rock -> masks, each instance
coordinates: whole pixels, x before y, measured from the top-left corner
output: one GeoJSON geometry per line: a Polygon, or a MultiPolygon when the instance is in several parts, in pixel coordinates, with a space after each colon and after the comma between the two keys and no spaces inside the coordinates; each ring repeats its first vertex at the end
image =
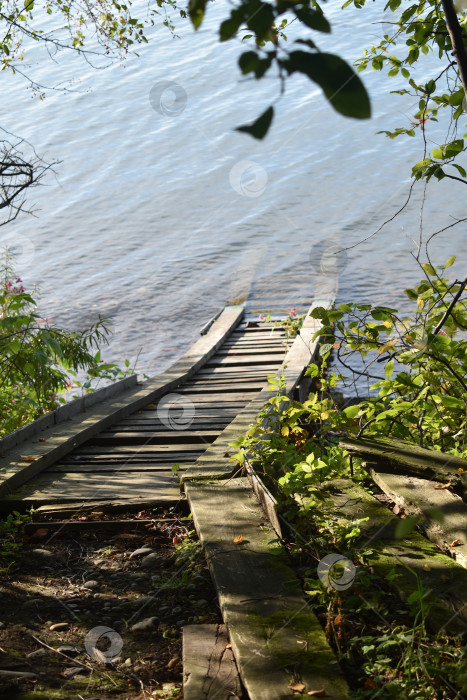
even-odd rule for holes
{"type": "Polygon", "coordinates": [[[146,618],[135,624],[130,628],[131,631],[139,633],[148,631],[154,628],[158,621],[158,617],[149,617],[151,618],[146,618]]]}
{"type": "Polygon", "coordinates": [[[5,628],[5,626],[6,626],[4,622],[0,622],[0,630],[5,628]]]}
{"type": "Polygon", "coordinates": [[[88,668],[84,667],[70,667],[65,669],[64,668],[63,675],[67,678],[73,678],[78,675],[85,675],[89,674],[90,670],[88,668]]]}
{"type": "Polygon", "coordinates": [[[155,602],[155,598],[152,596],[143,596],[141,597],[136,599],[132,601],[132,605],[137,606],[148,604],[155,602]]]}
{"type": "Polygon", "coordinates": [[[46,602],[44,599],[39,598],[35,598],[33,599],[27,600],[24,604],[25,607],[32,607],[42,605],[46,602]]]}
{"type": "Polygon", "coordinates": [[[9,670],[0,669],[0,679],[12,678],[27,679],[34,680],[38,678],[37,674],[29,672],[24,672],[9,670]]]}
{"type": "Polygon", "coordinates": [[[74,645],[63,645],[59,647],[58,647],[57,651],[61,652],[63,654],[73,657],[78,655],[84,652],[84,648],[74,645]]]}
{"type": "Polygon", "coordinates": [[[65,622],[60,622],[62,623],[57,623],[53,624],[49,627],[50,631],[63,631],[69,628],[69,623],[65,622]]]}
{"type": "Polygon", "coordinates": [[[94,580],[90,580],[85,582],[84,581],[83,588],[90,590],[97,588],[100,585],[98,581],[94,580]]]}
{"type": "Polygon", "coordinates": [[[46,558],[55,557],[55,554],[48,550],[40,548],[37,548],[32,550],[32,554],[42,557],[46,558]]]}
{"type": "Polygon", "coordinates": [[[177,614],[181,613],[183,609],[181,606],[175,606],[172,610],[172,614],[176,615],[177,614]]]}
{"type": "Polygon", "coordinates": [[[44,648],[41,648],[27,654],[27,658],[33,660],[37,660],[47,656],[49,656],[49,652],[44,648]]]}
{"type": "Polygon", "coordinates": [[[153,568],[159,568],[160,566],[160,559],[161,559],[159,555],[155,553],[151,553],[143,558],[141,564],[144,568],[152,569],[153,568]]]}
{"type": "Polygon", "coordinates": [[[142,547],[135,550],[131,553],[129,558],[132,559],[132,558],[144,556],[154,552],[154,550],[150,547],[142,547]]]}

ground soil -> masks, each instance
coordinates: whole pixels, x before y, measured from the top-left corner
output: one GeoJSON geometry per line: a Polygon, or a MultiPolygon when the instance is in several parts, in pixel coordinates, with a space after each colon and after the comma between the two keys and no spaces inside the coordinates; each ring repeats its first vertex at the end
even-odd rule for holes
{"type": "Polygon", "coordinates": [[[47,529],[47,518],[28,536],[19,537],[22,545],[11,566],[3,559],[0,580],[0,697],[22,700],[90,699],[165,698],[182,698],[182,627],[189,624],[222,622],[214,589],[200,548],[193,532],[193,525],[179,508],[171,510],[152,510],[108,516],[103,513],[76,517],[100,521],[111,518],[128,519],[128,523],[115,532],[109,527],[54,533],[47,529]],[[104,636],[97,642],[86,643],[88,632],[99,626],[110,628],[110,636],[104,636]],[[2,671],[24,672],[34,674],[31,678],[8,678],[2,671]],[[147,560],[148,553],[134,554],[142,547],[152,548],[154,556],[147,560]],[[134,626],[143,621],[148,629],[140,630],[134,626]],[[139,527],[137,519],[153,521],[139,527]],[[61,622],[60,629],[50,629],[61,622]]]}

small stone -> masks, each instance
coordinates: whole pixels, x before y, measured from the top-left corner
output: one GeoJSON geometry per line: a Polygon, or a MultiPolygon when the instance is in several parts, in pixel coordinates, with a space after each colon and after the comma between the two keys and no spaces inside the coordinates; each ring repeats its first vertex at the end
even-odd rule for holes
{"type": "Polygon", "coordinates": [[[155,553],[151,553],[146,556],[142,559],[141,565],[145,568],[149,568],[149,569],[153,568],[160,567],[160,557],[159,555],[155,553]]]}
{"type": "Polygon", "coordinates": [[[27,654],[27,658],[31,659],[32,660],[40,659],[44,657],[49,656],[49,652],[45,649],[41,648],[27,654]]]}
{"type": "Polygon", "coordinates": [[[145,632],[150,630],[156,625],[158,621],[158,617],[149,617],[151,618],[146,618],[135,624],[131,627],[131,631],[139,633],[140,632],[145,632]]]}
{"type": "Polygon", "coordinates": [[[132,661],[131,658],[127,658],[124,662],[123,666],[124,665],[128,667],[131,666],[132,661]]]}
{"type": "Polygon", "coordinates": [[[74,645],[63,645],[59,647],[58,647],[57,651],[61,652],[63,654],[73,657],[78,655],[84,652],[84,648],[74,645]]]}
{"type": "Polygon", "coordinates": [[[181,606],[175,606],[172,610],[172,614],[178,614],[183,611],[181,606]]]}
{"type": "Polygon", "coordinates": [[[53,624],[49,627],[50,631],[63,631],[69,628],[69,623],[67,622],[60,622],[62,623],[57,623],[53,624]]]}
{"type": "Polygon", "coordinates": [[[184,627],[182,626],[186,625],[186,621],[184,620],[180,620],[176,622],[176,625],[180,627],[184,627]]]}
{"type": "Polygon", "coordinates": [[[4,622],[0,622],[0,630],[5,628],[5,626],[6,626],[4,622]]]}
{"type": "Polygon", "coordinates": [[[33,599],[27,600],[24,604],[25,607],[32,607],[42,605],[46,602],[44,599],[39,598],[35,598],[33,599]]]}
{"type": "Polygon", "coordinates": [[[204,599],[200,599],[192,602],[194,603],[193,604],[197,606],[203,606],[208,605],[208,601],[204,599]]]}
{"type": "Polygon", "coordinates": [[[91,590],[96,588],[99,586],[99,582],[95,580],[88,580],[90,581],[86,581],[83,585],[84,588],[91,590]]]}
{"type": "Polygon", "coordinates": [[[23,672],[11,670],[4,669],[0,669],[0,678],[10,678],[27,679],[34,680],[38,678],[37,674],[29,672],[23,672]]]}
{"type": "Polygon", "coordinates": [[[149,604],[155,602],[155,598],[152,596],[143,596],[132,601],[132,604],[137,606],[142,605],[149,604]]]}
{"type": "Polygon", "coordinates": [[[131,553],[129,558],[132,559],[132,558],[144,556],[154,552],[153,548],[147,547],[142,547],[135,550],[131,553]]]}
{"type": "Polygon", "coordinates": [[[37,549],[32,550],[32,554],[42,557],[47,558],[54,557],[55,555],[50,551],[45,549],[39,548],[35,548],[37,549]]]}
{"type": "Polygon", "coordinates": [[[84,667],[71,667],[64,669],[63,674],[66,678],[73,678],[78,675],[86,675],[90,672],[88,668],[84,667]]]}

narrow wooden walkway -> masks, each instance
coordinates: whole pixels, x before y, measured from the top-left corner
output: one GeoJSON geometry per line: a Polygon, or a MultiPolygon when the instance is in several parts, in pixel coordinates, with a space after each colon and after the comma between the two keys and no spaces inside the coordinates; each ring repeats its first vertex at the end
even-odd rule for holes
{"type": "MultiPolygon", "coordinates": [[[[272,323],[260,324],[245,320],[242,310],[233,313],[229,306],[213,324],[202,341],[205,351],[180,379],[163,383],[156,395],[152,390],[154,379],[147,387],[147,401],[144,406],[138,400],[136,410],[130,411],[135,392],[144,395],[144,389],[130,391],[128,396],[129,414],[121,419],[112,402],[107,407],[108,419],[101,430],[98,420],[87,441],[79,438],[83,431],[82,416],[42,432],[11,451],[0,460],[0,477],[13,469],[12,488],[3,487],[3,500],[37,506],[53,503],[77,503],[137,499],[164,501],[180,500],[180,482],[187,469],[193,468],[206,450],[245,408],[267,385],[267,376],[278,372],[294,341],[286,338],[284,330],[272,323]],[[58,431],[69,435],[64,445],[56,454],[48,449],[49,444],[55,446],[58,431]],[[42,456],[51,453],[43,469],[39,469],[42,456]],[[31,477],[20,479],[23,472],[29,473],[31,477]],[[25,482],[18,486],[18,478],[25,482]]],[[[94,413],[105,418],[105,404],[88,411],[87,423],[93,424],[94,413]]],[[[125,401],[125,393],[117,402],[125,401]]]]}

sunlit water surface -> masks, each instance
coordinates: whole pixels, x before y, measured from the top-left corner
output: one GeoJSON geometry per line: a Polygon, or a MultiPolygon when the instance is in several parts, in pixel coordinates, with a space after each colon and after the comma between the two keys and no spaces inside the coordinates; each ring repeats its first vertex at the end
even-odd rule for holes
{"type": "MultiPolygon", "coordinates": [[[[95,70],[78,57],[62,53],[53,61],[35,47],[26,54],[27,73],[42,85],[54,85],[73,77],[72,92],[49,92],[45,100],[33,98],[21,78],[2,75],[3,95],[0,125],[31,142],[47,161],[61,161],[40,187],[27,195],[36,217],[24,215],[0,231],[0,243],[9,244],[18,255],[17,268],[27,287],[40,286],[42,314],[70,328],[82,328],[100,313],[113,321],[113,336],[105,357],[111,361],[137,360],[137,370],[153,374],[167,367],[195,340],[203,324],[228,301],[247,294],[252,284],[278,277],[278,297],[285,277],[297,266],[309,279],[310,297],[320,261],[315,258],[322,241],[347,248],[366,238],[399,209],[407,197],[411,166],[422,157],[420,138],[390,140],[375,132],[410,123],[414,99],[388,94],[403,83],[369,71],[361,74],[372,98],[373,118],[369,121],[349,120],[335,113],[315,86],[299,76],[289,80],[285,96],[278,100],[279,86],[273,78],[258,82],[241,78],[235,60],[244,47],[240,41],[219,45],[215,35],[225,4],[210,5],[206,22],[196,35],[184,21],[177,21],[178,40],[161,26],[148,32],[150,42],[135,55],[104,70],[95,70]],[[260,143],[233,128],[253,120],[274,100],[277,113],[268,137],[260,143]],[[178,87],[161,95],[162,81],[174,82],[178,87]]],[[[364,244],[349,249],[339,265],[339,300],[370,300],[397,306],[402,290],[421,276],[412,255],[420,235],[421,186],[404,212],[364,244]]],[[[334,0],[325,5],[334,30],[330,37],[318,36],[319,45],[354,61],[381,33],[382,12],[372,2],[364,11],[342,10],[334,0]]],[[[465,214],[462,185],[445,182],[428,187],[424,212],[424,237],[465,214]]],[[[461,264],[467,245],[463,224],[436,237],[430,249],[434,263],[441,263],[453,252],[460,261],[450,270],[451,276],[463,274],[461,264]]],[[[427,79],[439,69],[435,60],[428,60],[421,77],[427,79]]],[[[443,131],[434,129],[428,134],[431,147],[443,141],[443,131]]]]}

